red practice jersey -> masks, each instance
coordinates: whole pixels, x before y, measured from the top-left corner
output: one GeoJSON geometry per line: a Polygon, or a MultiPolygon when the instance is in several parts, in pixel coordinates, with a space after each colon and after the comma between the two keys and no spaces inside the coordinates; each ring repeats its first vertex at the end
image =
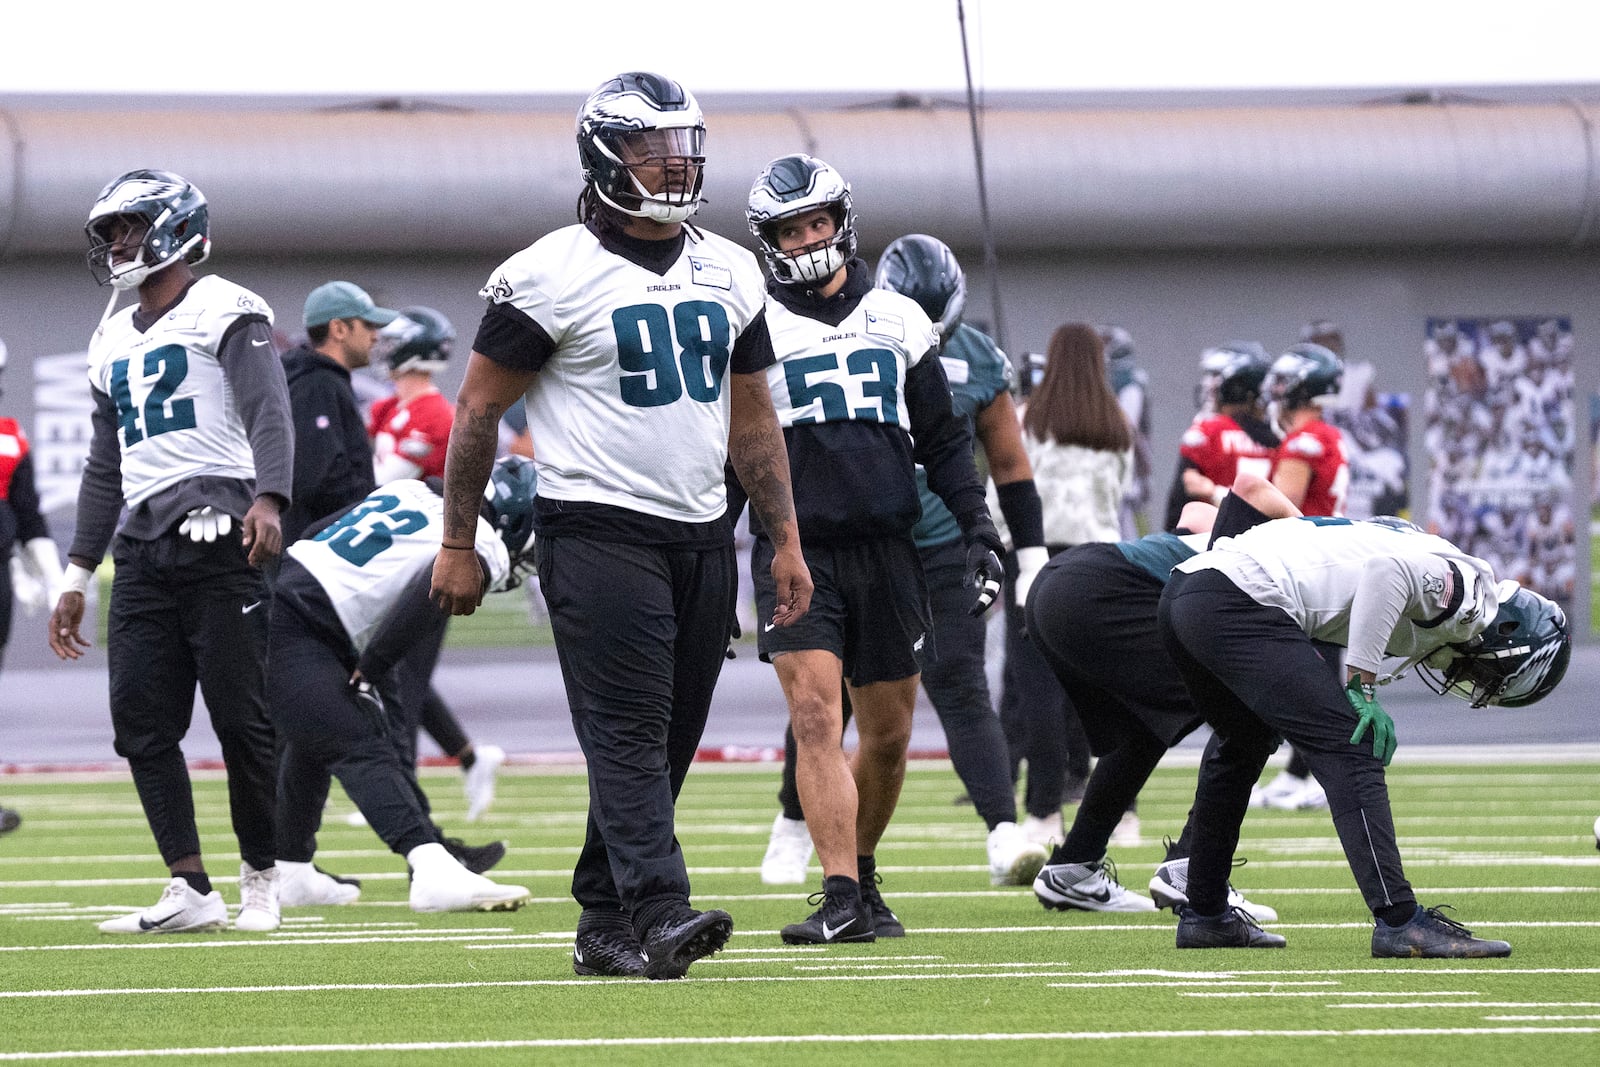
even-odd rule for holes
{"type": "Polygon", "coordinates": [[[1289,433],[1279,447],[1273,466],[1274,475],[1279,464],[1286,459],[1296,459],[1308,463],[1312,472],[1300,510],[1307,516],[1343,516],[1350,475],[1341,433],[1337,427],[1319,420],[1311,422],[1289,433]]]}
{"type": "Polygon", "coordinates": [[[374,459],[379,485],[400,478],[443,477],[448,439],[453,421],[454,407],[442,394],[436,390],[419,396],[403,407],[396,396],[384,397],[372,406],[368,430],[374,441],[374,459]]]}
{"type": "Polygon", "coordinates": [[[11,491],[11,483],[16,470],[28,453],[29,447],[25,434],[16,420],[8,417],[0,417],[0,500],[9,500],[11,491]]]}
{"type": "Polygon", "coordinates": [[[1198,471],[1220,487],[1231,486],[1240,470],[1268,477],[1272,467],[1274,449],[1255,440],[1230,415],[1214,414],[1193,423],[1186,430],[1181,440],[1180,455],[1198,471]]]}

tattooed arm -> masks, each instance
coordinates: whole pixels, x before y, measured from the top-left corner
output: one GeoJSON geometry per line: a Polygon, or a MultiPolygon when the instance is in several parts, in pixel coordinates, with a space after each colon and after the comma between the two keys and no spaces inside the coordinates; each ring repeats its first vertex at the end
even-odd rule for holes
{"type": "Polygon", "coordinates": [[[444,540],[435,562],[430,597],[443,611],[461,615],[472,614],[483,597],[486,580],[474,549],[479,510],[498,446],[498,422],[504,411],[524,393],[537,374],[508,368],[473,350],[456,401],[455,417],[448,443],[444,484],[444,540]]]}
{"type": "Polygon", "coordinates": [[[748,496],[750,505],[775,549],[772,572],[777,588],[776,607],[772,624],[787,627],[808,611],[813,585],[801,551],[792,493],[786,445],[774,411],[764,372],[729,375],[731,408],[729,455],[736,473],[748,496]]]}

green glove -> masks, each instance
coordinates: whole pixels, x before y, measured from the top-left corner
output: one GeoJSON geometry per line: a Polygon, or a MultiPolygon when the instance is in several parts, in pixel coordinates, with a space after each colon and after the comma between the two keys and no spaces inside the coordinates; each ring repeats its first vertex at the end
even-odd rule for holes
{"type": "Polygon", "coordinates": [[[1349,702],[1359,717],[1358,725],[1350,740],[1351,744],[1358,744],[1370,727],[1372,733],[1372,751],[1374,756],[1380,758],[1385,766],[1389,766],[1397,745],[1393,721],[1376,700],[1373,686],[1356,677],[1347,682],[1346,693],[1349,702]]]}

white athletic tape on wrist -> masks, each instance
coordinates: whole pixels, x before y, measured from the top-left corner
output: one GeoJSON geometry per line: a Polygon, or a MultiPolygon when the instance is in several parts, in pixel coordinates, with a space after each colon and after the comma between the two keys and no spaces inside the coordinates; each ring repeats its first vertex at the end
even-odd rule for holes
{"type": "Polygon", "coordinates": [[[63,580],[63,592],[75,592],[86,596],[93,572],[75,563],[70,563],[66,569],[63,580]]]}

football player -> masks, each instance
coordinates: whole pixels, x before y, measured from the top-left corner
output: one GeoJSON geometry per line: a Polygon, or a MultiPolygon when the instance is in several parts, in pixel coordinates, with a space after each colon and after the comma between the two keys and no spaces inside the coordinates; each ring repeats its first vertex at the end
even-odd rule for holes
{"type": "Polygon", "coordinates": [[[763,625],[781,630],[806,614],[812,592],[794,518],[787,461],[764,373],[774,359],[758,266],[749,251],[686,223],[701,203],[705,126],[699,104],[681,84],[655,73],[627,72],[601,84],[579,109],[576,132],[584,179],[577,225],[551,232],[498,267],[480,293],[488,302],[457,399],[446,467],[444,537],[434,572],[434,596],[451,613],[471,614],[482,595],[481,571],[471,553],[479,497],[493,461],[502,411],[524,397],[541,481],[536,513],[538,570],[590,785],[589,826],[572,885],[582,909],[572,963],[577,973],[681,978],[693,962],[722,948],[733,928],[726,911],[692,909],[686,864],[674,834],[674,805],[697,748],[732,630],[737,579],[723,468],[730,459],[776,549],[769,562],[776,592],[763,625]]]}
{"type": "Polygon", "coordinates": [[[78,659],[89,642],[80,634],[89,583],[110,544],[117,567],[109,605],[108,645],[111,713],[117,753],[127,758],[149,825],[172,879],[154,906],[100,924],[109,933],[159,933],[218,929],[228,925],[228,911],[203,866],[189,777],[180,744],[190,723],[198,680],[227,768],[230,812],[242,859],[237,929],[268,932],[279,925],[274,819],[274,738],[263,695],[268,595],[261,568],[278,558],[282,545],[280,515],[291,499],[294,440],[284,371],[272,337],[272,311],[258,295],[216,275],[198,277],[192,269],[210,254],[207,200],[195,186],[172,172],[145,169],[127,172],[105,185],[90,210],[86,226],[89,269],[113,293],[88,349],[94,430],[82,477],[65,586],[49,621],[49,644],[61,659],[78,659]],[[124,291],[137,292],[137,304],[112,313],[124,291]]]}
{"type": "MultiPolygon", "coordinates": [[[[415,479],[442,478],[454,407],[435,385],[434,375],[445,370],[456,339],[455,327],[443,313],[421,305],[402,308],[397,318],[380,332],[375,356],[394,383],[396,392],[375,402],[369,415],[368,432],[371,436],[375,477],[379,486],[401,478],[415,479]]],[[[429,645],[414,649],[401,668],[406,680],[400,684],[401,709],[413,725],[405,734],[414,759],[416,728],[425,729],[443,752],[458,760],[463,772],[463,788],[468,804],[465,820],[474,823],[492,804],[497,772],[507,754],[497,745],[475,745],[431,681],[443,645],[443,626],[429,645]]]]}
{"type": "Polygon", "coordinates": [[[1166,648],[1183,675],[1191,696],[1218,736],[1224,768],[1200,782],[1195,798],[1186,908],[1180,912],[1177,947],[1282,947],[1283,937],[1265,932],[1227,900],[1227,879],[1252,783],[1282,738],[1297,746],[1325,791],[1347,861],[1375,921],[1370,947],[1373,957],[1469,957],[1510,955],[1509,943],[1476,938],[1438,910],[1420,907],[1402,869],[1383,772],[1396,747],[1394,724],[1377,700],[1376,687],[1415,665],[1432,687],[1482,706],[1522,707],[1546,697],[1564,676],[1571,654],[1570,628],[1559,606],[1512,581],[1498,582],[1487,563],[1397,518],[1360,521],[1307,517],[1266,522],[1177,565],[1160,602],[1159,619],[1166,648]],[[1313,638],[1348,648],[1345,685],[1332,675],[1313,638]]]}
{"type": "MultiPolygon", "coordinates": [[[[971,594],[963,582],[966,555],[958,523],[940,497],[928,488],[926,470],[916,469],[922,516],[912,530],[930,593],[936,655],[920,678],[945,732],[952,762],[987,830],[986,852],[992,885],[1028,885],[1046,858],[1043,846],[1028,840],[1017,823],[1017,806],[1006,758],[1006,742],[991,701],[984,665],[985,623],[968,612],[971,594]]],[[[970,424],[983,448],[1019,558],[1027,563],[1013,591],[1020,604],[1047,555],[1043,542],[1042,510],[1009,391],[1015,377],[1010,362],[989,337],[962,320],[966,294],[965,274],[950,248],[934,237],[914,233],[892,241],[877,264],[876,285],[913,298],[939,329],[939,357],[950,383],[954,411],[970,424]]],[[[781,812],[776,818],[760,876],[770,884],[803,883],[812,848],[795,782],[796,749],[792,730],[787,731],[781,812]]]]}
{"type": "MultiPolygon", "coordinates": [[[[281,739],[301,760],[336,776],[369,825],[411,869],[409,904],[414,911],[515,910],[529,895],[525,888],[499,885],[468,869],[450,852],[431,818],[409,761],[402,757],[413,724],[388,715],[381,695],[395,667],[444,627],[445,618],[429,598],[431,568],[443,526],[443,502],[432,488],[416,480],[394,480],[309,530],[308,537],[290,546],[275,586],[270,632],[270,709],[281,739]]],[[[507,456],[494,467],[474,534],[473,553],[490,591],[514,588],[532,563],[533,505],[537,482],[530,460],[507,456]]],[[[281,862],[286,882],[312,875],[312,864],[281,862]]]]}
{"type": "MultiPolygon", "coordinates": [[[[797,782],[808,828],[823,869],[823,898],[815,914],[780,931],[785,943],[835,943],[904,935],[904,927],[878,891],[874,851],[899,799],[921,662],[933,654],[928,589],[912,531],[920,512],[916,463],[959,527],[967,610],[980,614],[1000,595],[1002,549],[975,470],[968,424],[952,410],[950,385],[938,355],[939,333],[923,308],[908,296],[875,286],[867,264],[858,257],[851,188],[835,168],[808,155],[792,154],[772,160],[753,181],[745,216],[770,272],[766,309],[778,360],[766,373],[786,442],[805,557],[817,585],[813,612],[784,631],[765,625],[757,638],[761,656],[773,664],[784,692],[797,745],[797,782]],[[841,675],[847,686],[860,742],[853,767],[841,747],[843,721],[841,675]]],[[[764,574],[784,535],[757,515],[752,561],[760,616],[781,605],[782,592],[764,574]]]]}
{"type": "MultiPolygon", "coordinates": [[[[4,652],[11,631],[13,594],[29,615],[48,605],[59,591],[62,579],[62,568],[44,516],[40,512],[33,463],[28,439],[20,424],[13,418],[0,417],[0,565],[0,588],[0,655],[4,652]]],[[[17,811],[0,806],[0,833],[12,831],[22,820],[17,811]]],[[[0,340],[0,374],[6,368],[7,346],[0,340]]]]}
{"type": "Polygon", "coordinates": [[[1201,361],[1213,360],[1217,363],[1215,393],[1216,413],[1199,418],[1186,429],[1180,443],[1179,475],[1186,499],[1219,504],[1240,472],[1268,478],[1279,439],[1266,420],[1263,386],[1271,363],[1264,348],[1253,342],[1229,342],[1207,352],[1201,361]]]}

